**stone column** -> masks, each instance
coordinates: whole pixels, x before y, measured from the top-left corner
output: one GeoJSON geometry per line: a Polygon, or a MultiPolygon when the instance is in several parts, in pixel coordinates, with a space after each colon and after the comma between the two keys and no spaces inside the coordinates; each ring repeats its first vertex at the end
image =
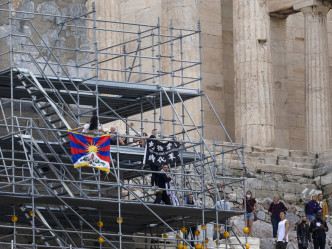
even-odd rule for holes
{"type": "Polygon", "coordinates": [[[306,137],[307,149],[308,151],[317,153],[322,152],[330,148],[330,101],[329,78],[328,48],[327,31],[327,14],[331,6],[329,5],[324,5],[319,1],[308,1],[313,4],[310,6],[299,4],[293,8],[300,9],[304,15],[305,21],[305,56],[306,102],[306,137]]]}
{"type": "Polygon", "coordinates": [[[249,145],[274,146],[274,129],[273,106],[272,81],[272,71],[270,45],[270,18],[268,14],[268,10],[267,1],[261,0],[233,0],[233,7],[234,52],[235,88],[235,134],[237,142],[241,142],[243,136],[245,144],[249,145]]]}

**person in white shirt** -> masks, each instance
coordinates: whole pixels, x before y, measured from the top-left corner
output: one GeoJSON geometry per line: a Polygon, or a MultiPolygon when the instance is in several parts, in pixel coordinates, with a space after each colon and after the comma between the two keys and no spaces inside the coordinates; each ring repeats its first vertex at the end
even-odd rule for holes
{"type": "Polygon", "coordinates": [[[281,221],[278,224],[277,240],[276,249],[285,249],[287,248],[288,240],[288,236],[290,224],[288,220],[286,219],[286,215],[285,211],[281,211],[280,214],[281,221]]]}
{"type": "Polygon", "coordinates": [[[226,211],[230,210],[229,196],[227,194],[224,200],[220,200],[216,202],[215,206],[212,208],[216,208],[217,210],[226,211]]]}
{"type": "Polygon", "coordinates": [[[89,123],[86,124],[82,126],[71,130],[71,131],[75,131],[82,130],[82,133],[91,133],[97,131],[104,132],[102,133],[107,133],[107,132],[103,130],[102,126],[98,121],[98,117],[96,116],[96,112],[94,111],[89,123]]]}

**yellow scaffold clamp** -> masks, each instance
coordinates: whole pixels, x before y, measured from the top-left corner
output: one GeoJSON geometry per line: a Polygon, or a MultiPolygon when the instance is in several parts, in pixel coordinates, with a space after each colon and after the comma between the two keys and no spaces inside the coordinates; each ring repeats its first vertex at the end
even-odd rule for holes
{"type": "Polygon", "coordinates": [[[11,219],[11,221],[15,223],[15,221],[16,223],[18,219],[17,216],[12,216],[11,219]]]}
{"type": "Polygon", "coordinates": [[[122,217],[118,217],[117,219],[117,223],[122,223],[123,222],[123,218],[122,217]]]}

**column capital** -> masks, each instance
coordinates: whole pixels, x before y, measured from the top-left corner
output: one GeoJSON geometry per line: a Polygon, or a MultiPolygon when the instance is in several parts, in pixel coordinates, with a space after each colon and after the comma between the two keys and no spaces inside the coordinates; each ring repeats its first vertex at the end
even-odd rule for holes
{"type": "Polygon", "coordinates": [[[295,11],[300,11],[304,14],[315,12],[320,13],[327,14],[328,12],[332,7],[331,3],[327,1],[323,0],[303,0],[294,5],[293,7],[295,11]]]}

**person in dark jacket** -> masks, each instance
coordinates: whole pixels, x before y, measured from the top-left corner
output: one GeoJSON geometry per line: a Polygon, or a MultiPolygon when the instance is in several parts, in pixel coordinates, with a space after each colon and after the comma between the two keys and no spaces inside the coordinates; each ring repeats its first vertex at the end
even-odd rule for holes
{"type": "Polygon", "coordinates": [[[313,195],[312,196],[312,200],[307,203],[306,208],[306,215],[308,219],[309,223],[310,222],[316,218],[316,214],[322,209],[317,201],[317,195],[315,194],[313,195]]]}
{"type": "Polygon", "coordinates": [[[280,216],[280,212],[283,211],[287,211],[287,209],[283,203],[279,201],[279,197],[278,196],[274,196],[273,201],[270,205],[269,209],[268,210],[270,216],[273,230],[273,238],[276,238],[277,234],[278,227],[278,223],[281,221],[280,216]]]}
{"type": "MultiPolygon", "coordinates": [[[[153,172],[151,176],[151,185],[153,189],[156,189],[158,185],[158,174],[157,172],[159,171],[158,166],[154,164],[150,164],[150,168],[153,172]]],[[[155,129],[151,131],[153,132],[152,133],[149,138],[155,139],[156,137],[156,129],[155,129]]],[[[147,141],[146,139],[144,146],[146,145],[147,141]]]]}
{"type": "Polygon", "coordinates": [[[328,230],[327,222],[322,219],[322,214],[323,213],[319,212],[316,215],[316,219],[314,220],[310,223],[309,232],[311,233],[313,241],[314,247],[314,249],[325,249],[326,239],[326,233],[328,230]]]}
{"type": "Polygon", "coordinates": [[[166,173],[168,172],[168,165],[164,165],[161,171],[158,175],[158,187],[164,189],[156,192],[156,198],[154,202],[155,204],[159,204],[162,200],[165,204],[170,205],[171,205],[170,197],[169,196],[166,189],[166,184],[167,184],[171,181],[171,177],[168,177],[166,173]]]}
{"type": "Polygon", "coordinates": [[[304,249],[308,248],[311,243],[311,237],[309,231],[309,226],[307,223],[307,219],[304,215],[302,218],[301,224],[300,222],[297,226],[297,235],[298,245],[299,249],[304,249]]]}

